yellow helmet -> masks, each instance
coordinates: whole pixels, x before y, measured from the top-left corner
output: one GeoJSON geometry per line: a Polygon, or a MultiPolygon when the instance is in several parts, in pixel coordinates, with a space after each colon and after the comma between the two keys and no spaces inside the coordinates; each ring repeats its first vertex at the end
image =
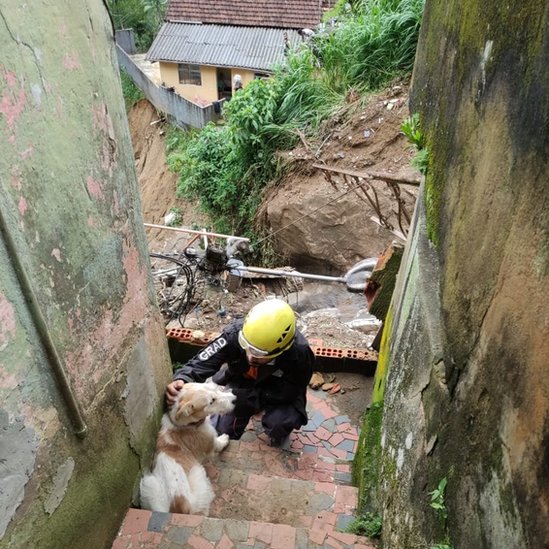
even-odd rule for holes
{"type": "Polygon", "coordinates": [[[270,299],[255,305],[246,316],[243,326],[239,333],[239,343],[242,348],[254,356],[264,358],[273,358],[290,348],[295,338],[296,326],[295,315],[292,309],[285,301],[278,299],[270,299]]]}

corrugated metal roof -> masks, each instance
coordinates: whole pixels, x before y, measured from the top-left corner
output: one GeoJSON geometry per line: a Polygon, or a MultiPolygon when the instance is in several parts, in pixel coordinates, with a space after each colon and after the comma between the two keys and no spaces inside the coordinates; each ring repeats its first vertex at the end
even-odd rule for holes
{"type": "Polygon", "coordinates": [[[168,22],[163,25],[147,54],[147,59],[151,61],[163,61],[201,65],[222,66],[264,71],[272,70],[273,66],[284,62],[285,42],[284,34],[287,35],[290,46],[296,45],[302,39],[296,31],[272,28],[250,27],[240,27],[224,25],[208,25],[168,22]]]}
{"type": "Polygon", "coordinates": [[[300,29],[308,27],[312,28],[319,24],[322,16],[321,0],[170,0],[166,13],[166,20],[174,22],[200,22],[206,24],[218,24],[300,29]]]}

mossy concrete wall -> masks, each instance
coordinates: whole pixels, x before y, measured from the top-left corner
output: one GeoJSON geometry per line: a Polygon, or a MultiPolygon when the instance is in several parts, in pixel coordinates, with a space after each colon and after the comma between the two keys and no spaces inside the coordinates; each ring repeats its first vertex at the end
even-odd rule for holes
{"type": "Polygon", "coordinates": [[[101,547],[109,545],[134,494],[140,469],[148,464],[159,417],[163,389],[169,376],[169,362],[163,324],[158,314],[148,268],[148,256],[128,128],[117,68],[111,23],[103,1],[26,3],[4,0],[0,9],[0,209],[6,228],[0,238],[0,547],[101,547]],[[33,295],[89,430],[86,439],[77,438],[48,355],[40,337],[36,314],[30,305],[33,295]],[[18,258],[31,284],[28,292],[16,268],[18,258]]]}
{"type": "Polygon", "coordinates": [[[427,0],[411,90],[411,112],[419,112],[430,153],[430,161],[424,194],[426,217],[416,224],[408,250],[408,259],[399,276],[404,281],[397,290],[385,394],[381,462],[387,473],[381,475],[384,547],[420,547],[449,539],[456,548],[535,548],[549,546],[549,298],[549,3],[529,0],[506,2],[472,0],[441,2],[427,0]],[[448,479],[445,498],[448,520],[441,520],[429,503],[429,494],[443,477],[448,479]]]}

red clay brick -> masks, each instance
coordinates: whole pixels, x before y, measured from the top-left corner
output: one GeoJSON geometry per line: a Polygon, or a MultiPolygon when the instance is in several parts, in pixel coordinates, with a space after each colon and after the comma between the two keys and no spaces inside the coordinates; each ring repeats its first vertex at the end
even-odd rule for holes
{"type": "Polygon", "coordinates": [[[254,521],[250,523],[249,536],[252,540],[262,542],[268,545],[271,544],[273,532],[273,524],[257,522],[254,521]]]}
{"type": "Polygon", "coordinates": [[[325,543],[325,547],[326,547],[334,549],[344,549],[344,546],[332,537],[331,538],[331,534],[328,534],[325,543]]]}
{"type": "Polygon", "coordinates": [[[111,549],[126,549],[130,547],[131,547],[131,538],[127,536],[120,536],[116,538],[115,539],[111,547],[111,549]]]}
{"type": "Polygon", "coordinates": [[[150,511],[143,510],[139,509],[129,509],[127,513],[121,528],[121,534],[131,534],[138,533],[143,531],[147,531],[148,523],[152,514],[150,511]]]}
{"type": "Polygon", "coordinates": [[[326,483],[333,481],[333,477],[332,477],[331,473],[327,472],[328,471],[315,470],[312,474],[312,479],[317,482],[326,483]]]}
{"type": "Polygon", "coordinates": [[[336,446],[345,439],[343,435],[338,432],[334,434],[330,437],[329,442],[332,446],[336,446]]]}
{"type": "Polygon", "coordinates": [[[316,519],[314,520],[318,519],[325,526],[335,526],[337,519],[337,515],[334,513],[327,511],[322,511],[316,515],[316,519]]]}
{"type": "Polygon", "coordinates": [[[330,534],[330,536],[344,543],[349,545],[354,544],[357,540],[357,539],[356,535],[352,534],[335,531],[330,534]]]}
{"type": "Polygon", "coordinates": [[[315,491],[318,492],[326,493],[332,495],[334,494],[335,490],[335,486],[333,483],[327,482],[316,482],[315,485],[315,491]]]}
{"type": "Polygon", "coordinates": [[[301,450],[304,446],[303,442],[302,442],[299,440],[293,440],[290,446],[292,449],[301,450]]]}
{"type": "Polygon", "coordinates": [[[215,549],[232,549],[235,547],[233,543],[225,533],[215,547],[215,549]]]}
{"type": "Polygon", "coordinates": [[[311,542],[319,545],[323,545],[327,535],[325,531],[316,529],[313,527],[309,532],[309,538],[311,542]]]}
{"type": "Polygon", "coordinates": [[[204,517],[197,515],[172,514],[170,517],[170,523],[176,526],[195,527],[199,526],[202,522],[204,517]]]}
{"type": "Polygon", "coordinates": [[[273,527],[272,540],[271,547],[274,549],[288,549],[294,547],[295,543],[296,533],[296,529],[290,526],[282,524],[275,524],[273,527]]]}
{"type": "Polygon", "coordinates": [[[313,517],[304,515],[297,518],[298,526],[308,529],[312,528],[313,521],[313,517]]]}
{"type": "Polygon", "coordinates": [[[265,477],[258,475],[254,474],[250,474],[248,478],[247,487],[249,490],[253,490],[262,491],[267,489],[271,483],[271,478],[265,477]]]}
{"type": "Polygon", "coordinates": [[[320,471],[327,471],[334,472],[336,469],[336,464],[334,463],[327,462],[321,461],[316,464],[315,468],[320,471]]]}
{"type": "Polygon", "coordinates": [[[329,431],[322,427],[320,427],[315,431],[315,436],[319,439],[324,441],[328,441],[332,435],[329,431]]]}
{"type": "Polygon", "coordinates": [[[356,508],[357,500],[357,490],[355,487],[347,486],[337,486],[335,501],[333,510],[335,513],[344,512],[351,510],[356,508]]]}
{"type": "Polygon", "coordinates": [[[325,411],[323,409],[323,414],[326,420],[336,417],[339,415],[338,412],[337,412],[327,405],[327,407],[325,411]]]}
{"type": "Polygon", "coordinates": [[[339,448],[330,448],[329,451],[332,455],[339,459],[346,459],[347,457],[347,451],[338,449],[339,448]]]}
{"type": "Polygon", "coordinates": [[[199,537],[200,536],[191,535],[187,542],[187,546],[188,545],[194,549],[214,549],[214,545],[213,545],[209,542],[203,538],[199,537]]]}

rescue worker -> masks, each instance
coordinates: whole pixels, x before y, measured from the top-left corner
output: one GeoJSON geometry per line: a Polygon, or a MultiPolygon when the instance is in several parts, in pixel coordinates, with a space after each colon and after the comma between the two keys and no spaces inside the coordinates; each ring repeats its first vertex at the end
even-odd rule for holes
{"type": "Polygon", "coordinates": [[[231,439],[240,439],[252,415],[264,410],[262,425],[271,439],[271,445],[278,446],[284,444],[292,430],[299,428],[307,423],[306,402],[306,390],[313,371],[314,355],[305,338],[296,328],[295,313],[285,301],[278,299],[269,299],[254,306],[243,320],[237,321],[225,328],[222,334],[175,373],[172,382],[167,386],[166,399],[169,407],[172,403],[185,382],[203,382],[212,377],[214,382],[229,387],[236,396],[235,409],[232,413],[211,418],[218,434],[227,433],[231,439]]]}

